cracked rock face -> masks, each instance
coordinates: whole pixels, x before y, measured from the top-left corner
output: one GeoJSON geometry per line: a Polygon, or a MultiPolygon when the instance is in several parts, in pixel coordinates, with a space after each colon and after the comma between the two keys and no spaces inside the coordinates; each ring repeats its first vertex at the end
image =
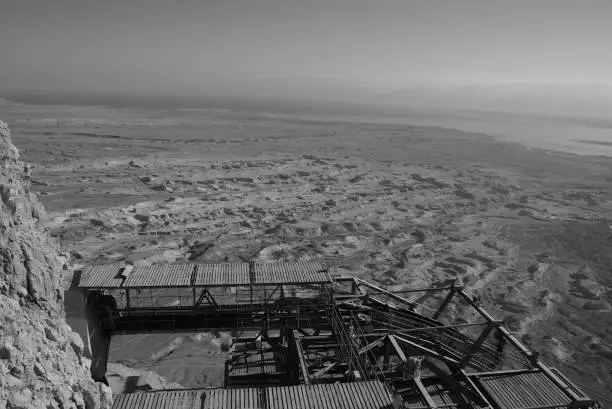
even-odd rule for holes
{"type": "Polygon", "coordinates": [[[82,341],[65,322],[63,309],[62,270],[65,260],[58,255],[58,247],[44,228],[45,211],[29,189],[30,167],[19,161],[19,154],[10,137],[10,131],[5,123],[0,120],[0,408],[88,408],[105,409],[111,407],[112,399],[110,389],[104,385],[95,383],[90,377],[89,362],[82,355],[82,341]]]}
{"type": "Polygon", "coordinates": [[[29,168],[19,161],[19,153],[10,140],[10,132],[6,124],[0,121],[0,214],[2,215],[0,225],[0,266],[2,267],[3,279],[0,285],[3,294],[10,294],[25,297],[28,301],[60,313],[62,296],[61,289],[61,262],[58,256],[58,247],[43,230],[41,221],[45,216],[44,210],[29,189],[29,168]]]}

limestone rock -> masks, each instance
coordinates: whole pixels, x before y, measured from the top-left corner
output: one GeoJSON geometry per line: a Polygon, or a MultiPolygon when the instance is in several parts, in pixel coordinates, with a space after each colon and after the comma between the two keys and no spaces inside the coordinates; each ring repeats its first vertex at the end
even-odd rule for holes
{"type": "Polygon", "coordinates": [[[14,409],[27,409],[31,408],[32,395],[32,391],[28,389],[25,389],[21,391],[11,391],[9,395],[9,399],[8,399],[10,407],[14,409]]]}
{"type": "Polygon", "coordinates": [[[75,352],[78,356],[81,356],[83,352],[84,347],[83,342],[80,336],[76,333],[72,331],[68,333],[68,337],[70,344],[71,347],[75,352]]]}
{"type": "Polygon", "coordinates": [[[0,394],[0,407],[21,408],[64,408],[109,409],[112,405],[112,396],[109,391],[92,381],[88,368],[82,364],[83,341],[65,322],[63,303],[62,274],[69,260],[59,255],[59,248],[45,229],[45,211],[30,190],[29,168],[19,161],[19,153],[11,141],[8,126],[0,120],[0,394]]]}

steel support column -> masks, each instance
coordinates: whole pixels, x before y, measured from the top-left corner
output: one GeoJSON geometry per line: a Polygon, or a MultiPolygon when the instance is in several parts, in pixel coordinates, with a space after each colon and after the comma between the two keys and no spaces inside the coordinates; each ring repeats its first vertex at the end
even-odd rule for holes
{"type": "MultiPolygon", "coordinates": [[[[527,359],[534,362],[537,361],[537,356],[504,326],[500,326],[499,330],[507,340],[517,348],[523,353],[524,353],[527,359]]],[[[479,305],[462,289],[459,293],[481,316],[491,323],[497,320],[483,308],[479,305]]]]}
{"type": "Polygon", "coordinates": [[[428,407],[432,409],[437,409],[437,405],[436,404],[433,400],[430,394],[429,394],[419,378],[415,378],[413,379],[420,393],[423,397],[427,403],[428,407]]]}
{"type": "Polygon", "coordinates": [[[300,339],[295,330],[293,333],[293,338],[295,343],[297,355],[299,362],[300,367],[304,381],[304,384],[310,384],[310,377],[303,350],[300,339]]]}
{"type": "Polygon", "coordinates": [[[464,368],[471,360],[474,354],[479,350],[486,339],[492,331],[502,325],[504,321],[495,321],[489,323],[484,329],[478,339],[473,343],[464,357],[459,364],[460,369],[464,368]]]}
{"type": "Polygon", "coordinates": [[[456,292],[460,291],[464,288],[455,284],[453,284],[453,285],[450,289],[448,294],[441,305],[440,306],[434,314],[432,318],[437,321],[439,318],[448,306],[452,300],[456,292]]]}
{"type": "Polygon", "coordinates": [[[390,341],[388,337],[385,337],[384,342],[384,349],[385,347],[383,362],[383,370],[385,371],[389,369],[389,365],[390,357],[392,346],[390,341]]]}

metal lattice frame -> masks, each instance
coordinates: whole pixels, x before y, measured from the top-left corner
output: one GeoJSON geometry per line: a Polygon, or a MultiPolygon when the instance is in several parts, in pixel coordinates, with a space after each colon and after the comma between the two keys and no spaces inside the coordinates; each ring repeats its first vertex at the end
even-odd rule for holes
{"type": "MultiPolygon", "coordinates": [[[[331,277],[326,271],[311,269],[299,280],[299,265],[285,269],[281,264],[269,269],[250,263],[248,285],[243,275],[224,284],[219,274],[208,282],[200,276],[196,284],[194,272],[185,267],[168,268],[172,276],[153,280],[146,272],[157,268],[137,270],[143,279],[121,270],[114,274],[117,266],[89,268],[82,283],[95,285],[89,290],[110,292],[115,298],[119,314],[107,331],[116,332],[160,328],[164,330],[191,330],[209,325],[219,328],[233,328],[234,332],[257,330],[260,339],[250,351],[237,353],[227,364],[226,380],[240,382],[261,381],[315,383],[381,380],[411,408],[439,408],[475,404],[479,407],[491,407],[490,400],[498,402],[481,380],[495,374],[509,379],[522,371],[526,374],[536,373],[577,407],[592,407],[594,403],[561,375],[548,367],[501,322],[495,319],[458,285],[393,292],[356,278],[331,277]],[[425,372],[411,375],[406,369],[417,357],[425,372]],[[280,335],[269,336],[269,331],[280,331],[280,335]],[[456,317],[471,317],[470,323],[456,317]],[[317,281],[324,274],[328,279],[317,281]],[[121,279],[122,285],[112,288],[121,279]]],[[[489,382],[492,389],[498,384],[489,382]]]]}

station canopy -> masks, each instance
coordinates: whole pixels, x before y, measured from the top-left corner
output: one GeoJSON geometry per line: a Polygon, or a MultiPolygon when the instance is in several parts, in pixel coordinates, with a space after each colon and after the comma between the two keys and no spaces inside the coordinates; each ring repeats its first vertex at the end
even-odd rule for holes
{"type": "Polygon", "coordinates": [[[87,265],[82,270],[78,287],[89,289],[126,289],[149,288],[185,288],[190,287],[253,286],[289,284],[319,284],[328,283],[332,281],[327,268],[322,259],[306,261],[288,262],[253,263],[218,263],[196,264],[164,264],[144,266],[123,266],[119,264],[87,265]]]}

